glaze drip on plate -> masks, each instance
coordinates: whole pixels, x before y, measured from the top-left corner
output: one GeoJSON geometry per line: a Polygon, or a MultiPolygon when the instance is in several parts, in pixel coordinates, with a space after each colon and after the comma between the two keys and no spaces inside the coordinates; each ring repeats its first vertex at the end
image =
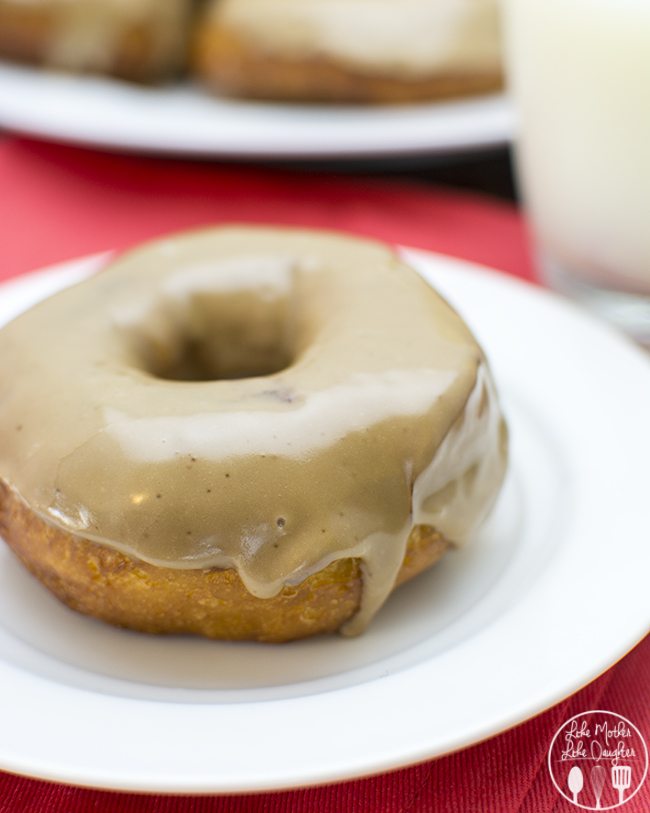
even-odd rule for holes
{"type": "Polygon", "coordinates": [[[421,278],[382,245],[323,233],[272,229],[224,228],[158,241],[121,257],[100,274],[43,302],[0,331],[0,475],[39,516],[56,526],[159,566],[178,568],[235,568],[251,593],[266,598],[340,558],[361,557],[364,581],[361,607],[345,631],[361,632],[392,589],[413,525],[432,525],[452,543],[462,543],[483,519],[497,495],[506,465],[506,434],[484,355],[460,318],[421,278]]]}

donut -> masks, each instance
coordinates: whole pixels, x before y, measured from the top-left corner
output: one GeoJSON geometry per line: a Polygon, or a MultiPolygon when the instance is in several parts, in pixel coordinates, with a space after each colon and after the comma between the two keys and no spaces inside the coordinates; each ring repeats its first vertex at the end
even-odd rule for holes
{"type": "Polygon", "coordinates": [[[196,71],[206,85],[220,93],[270,99],[331,102],[390,103],[437,99],[497,90],[503,84],[497,0],[299,0],[211,0],[197,29],[192,58],[196,71]]]}
{"type": "Polygon", "coordinates": [[[19,60],[67,70],[104,73],[139,82],[155,82],[176,74],[184,63],[193,0],[63,0],[0,0],[0,55],[19,60]]]}
{"type": "Polygon", "coordinates": [[[470,537],[494,504],[506,470],[507,433],[490,371],[481,348],[457,313],[390,249],[378,243],[324,232],[242,226],[211,229],[162,239],[127,252],[95,276],[40,303],[0,330],[0,529],[5,540],[30,571],[69,607],[116,625],[149,632],[199,634],[213,638],[282,641],[338,630],[351,636],[362,632],[398,584],[416,575],[470,537]]]}

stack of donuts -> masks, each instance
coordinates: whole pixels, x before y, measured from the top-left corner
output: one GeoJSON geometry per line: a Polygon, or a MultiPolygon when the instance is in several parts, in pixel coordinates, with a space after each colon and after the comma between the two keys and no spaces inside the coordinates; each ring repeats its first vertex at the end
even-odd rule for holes
{"type": "Polygon", "coordinates": [[[66,70],[105,74],[136,82],[156,83],[189,73],[218,94],[240,97],[315,102],[396,103],[483,93],[500,87],[501,66],[497,0],[269,0],[34,0],[0,0],[0,57],[66,70]]]}

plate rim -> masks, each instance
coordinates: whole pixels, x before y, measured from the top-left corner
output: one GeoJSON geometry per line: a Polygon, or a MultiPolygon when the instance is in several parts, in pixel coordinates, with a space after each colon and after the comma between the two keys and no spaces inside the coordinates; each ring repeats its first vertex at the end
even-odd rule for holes
{"type": "Polygon", "coordinates": [[[5,86],[6,92],[0,95],[0,124],[7,130],[63,143],[128,152],[213,158],[291,161],[334,161],[411,158],[453,155],[505,146],[512,140],[514,129],[513,107],[506,91],[462,98],[384,107],[300,105],[212,97],[191,81],[149,89],[106,77],[68,74],[0,59],[0,87],[5,86]],[[41,104],[26,104],[29,92],[45,95],[48,85],[55,89],[57,84],[67,92],[81,94],[82,98],[106,94],[109,106],[116,100],[120,109],[131,115],[138,98],[149,103],[157,97],[178,95],[205,107],[205,120],[200,111],[196,121],[207,121],[208,111],[207,102],[216,101],[222,116],[226,114],[230,121],[245,123],[250,114],[267,117],[274,127],[285,117],[284,136],[297,125],[291,114],[297,115],[298,127],[307,128],[310,111],[356,113],[375,117],[383,110],[387,118],[414,115],[418,118],[408,129],[408,139],[404,134],[382,144],[359,141],[349,125],[339,124],[332,144],[311,144],[306,136],[298,143],[283,144],[281,130],[273,135],[271,146],[265,144],[266,135],[257,127],[252,127],[252,139],[247,143],[236,137],[206,131],[201,138],[189,132],[180,139],[165,140],[157,127],[141,130],[131,122],[124,137],[124,120],[120,133],[97,123],[92,115],[85,116],[85,106],[76,104],[73,119],[52,109],[45,115],[41,104]],[[471,127],[463,120],[469,116],[471,127]]]}

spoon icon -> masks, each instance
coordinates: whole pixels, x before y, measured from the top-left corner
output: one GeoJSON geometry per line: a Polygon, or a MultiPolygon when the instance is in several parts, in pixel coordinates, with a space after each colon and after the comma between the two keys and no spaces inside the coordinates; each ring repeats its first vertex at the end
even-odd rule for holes
{"type": "Polygon", "coordinates": [[[573,797],[573,802],[578,805],[578,794],[582,791],[584,784],[584,780],[582,771],[578,766],[574,766],[569,773],[568,778],[568,785],[573,797]]]}
{"type": "Polygon", "coordinates": [[[591,784],[594,794],[596,802],[596,809],[601,810],[601,798],[606,778],[606,773],[604,767],[597,765],[592,768],[590,776],[591,784]]]}

